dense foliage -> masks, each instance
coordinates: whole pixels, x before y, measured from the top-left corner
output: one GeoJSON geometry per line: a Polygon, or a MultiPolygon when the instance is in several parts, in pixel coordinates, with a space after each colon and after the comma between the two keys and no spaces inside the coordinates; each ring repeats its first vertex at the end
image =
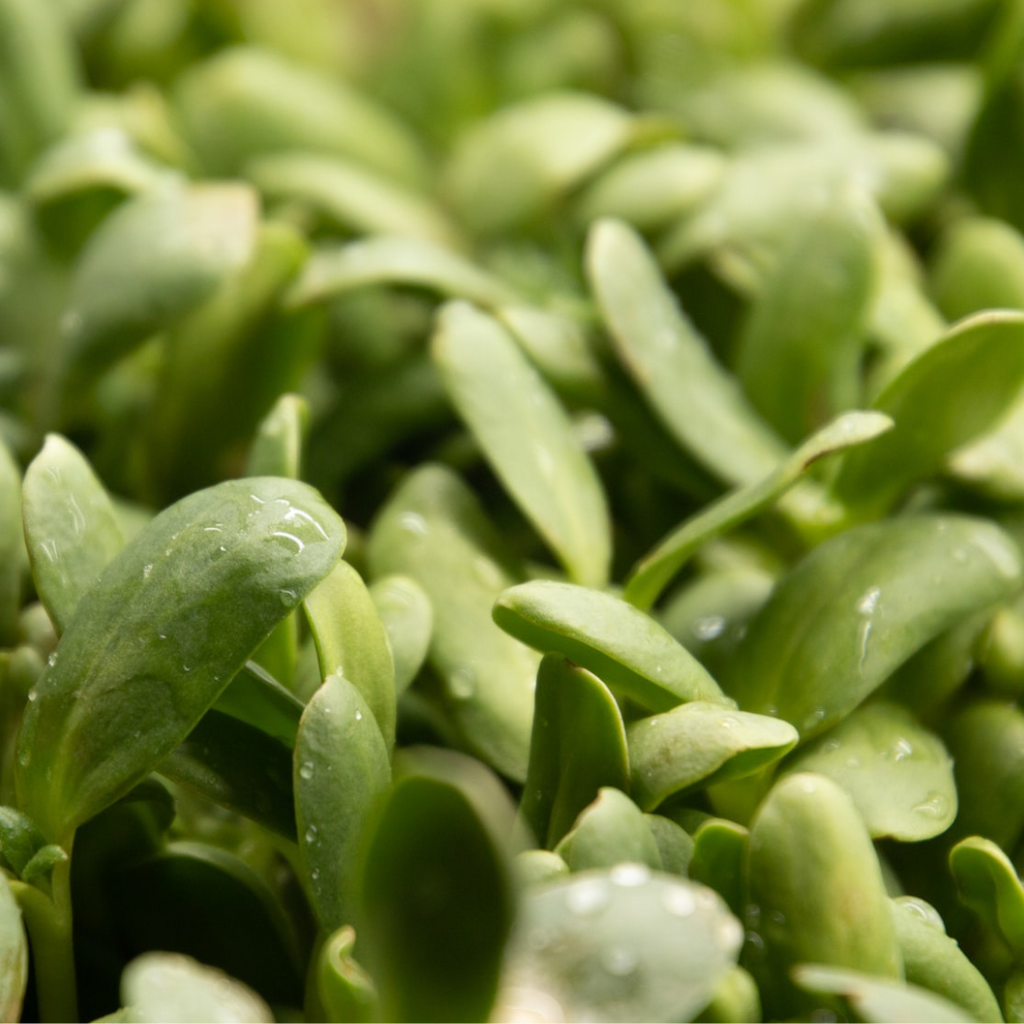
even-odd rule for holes
{"type": "Polygon", "coordinates": [[[1024,234],[1024,5],[1013,0],[0,0],[0,1018],[33,1020],[1024,1020],[1024,234]]]}

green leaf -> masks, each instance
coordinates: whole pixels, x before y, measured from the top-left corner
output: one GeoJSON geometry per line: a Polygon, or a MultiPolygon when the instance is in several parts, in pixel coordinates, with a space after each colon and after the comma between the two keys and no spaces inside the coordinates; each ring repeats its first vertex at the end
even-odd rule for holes
{"type": "Polygon", "coordinates": [[[377,990],[372,980],[352,955],[356,939],[352,926],[342,926],[325,941],[316,960],[316,981],[318,998],[327,1012],[327,1019],[334,1021],[360,1022],[366,1024],[379,1019],[377,990]]]}
{"type": "Polygon", "coordinates": [[[693,835],[694,846],[689,868],[690,877],[716,891],[728,905],[732,911],[740,917],[744,915],[746,900],[746,863],[749,841],[749,831],[745,827],[727,819],[709,818],[699,825],[693,835]]]}
{"type": "Polygon", "coordinates": [[[624,595],[627,600],[641,608],[649,608],[658,598],[665,587],[702,545],[760,512],[790,489],[815,462],[830,455],[869,441],[893,427],[892,419],[881,414],[869,412],[852,412],[843,415],[814,434],[763,479],[733,491],[709,505],[674,530],[636,565],[627,580],[624,595]]]}
{"type": "Polygon", "coordinates": [[[450,249],[422,239],[400,236],[381,236],[330,248],[321,248],[310,257],[287,297],[288,305],[297,308],[325,301],[352,290],[380,284],[400,285],[427,289],[444,297],[464,299],[485,307],[492,307],[516,301],[516,293],[498,279],[450,249]]]}
{"type": "Polygon", "coordinates": [[[744,936],[740,925],[713,891],[688,880],[650,871],[642,865],[625,863],[606,870],[585,871],[525,892],[516,939],[509,955],[507,982],[494,1019],[519,1019],[527,1008],[546,1004],[564,1020],[629,1020],[668,1021],[691,1020],[708,1002],[735,963],[744,936]]]}
{"type": "Polygon", "coordinates": [[[291,841],[296,840],[295,807],[292,789],[292,752],[289,747],[249,724],[216,710],[209,710],[183,742],[155,767],[165,777],[200,793],[215,803],[245,816],[291,841]]]}
{"type": "Polygon", "coordinates": [[[307,245],[296,229],[274,222],[256,225],[250,257],[225,279],[213,295],[174,324],[166,336],[156,392],[145,424],[151,483],[160,494],[180,495],[224,477],[281,390],[296,386],[308,356],[299,336],[288,333],[276,317],[281,295],[307,258],[307,245]],[[229,390],[235,397],[226,405],[224,396],[229,390]]]}
{"type": "Polygon", "coordinates": [[[805,739],[822,732],[852,710],[925,643],[967,616],[1015,593],[1021,582],[1020,556],[1010,538],[990,522],[959,515],[918,515],[862,526],[845,532],[817,547],[784,578],[751,624],[736,653],[726,688],[744,710],[777,715],[793,723],[805,739]]]}
{"type": "Polygon", "coordinates": [[[891,904],[907,982],[928,990],[962,1007],[977,1021],[1001,1022],[1003,1018],[997,1000],[984,977],[960,948],[958,943],[933,922],[928,912],[931,908],[921,906],[919,901],[912,899],[893,900],[891,904]]]}
{"type": "Polygon", "coordinates": [[[362,885],[364,920],[359,935],[369,969],[380,987],[384,1020],[475,1021],[488,1019],[515,910],[514,876],[508,845],[513,825],[512,803],[496,778],[477,761],[451,751],[423,748],[398,779],[371,832],[365,854],[362,885]]]}
{"type": "Polygon", "coordinates": [[[800,1005],[787,979],[790,968],[813,957],[819,962],[855,969],[880,976],[898,978],[901,970],[899,947],[879,863],[867,830],[853,802],[837,784],[824,777],[807,773],[787,776],[775,784],[759,808],[751,825],[747,866],[749,881],[747,924],[756,936],[747,965],[758,981],[768,1019],[792,1015],[800,1005]]]}
{"type": "Polygon", "coordinates": [[[292,151],[259,156],[246,165],[245,174],[268,198],[278,202],[297,202],[309,207],[340,229],[358,234],[404,235],[422,239],[448,247],[456,241],[456,230],[441,211],[427,200],[348,160],[339,157],[292,151]]]}
{"type": "Polygon", "coordinates": [[[620,790],[612,787],[602,787],[592,802],[579,814],[571,830],[567,832],[553,851],[563,858],[572,872],[583,871],[596,868],[609,868],[621,863],[641,864],[660,871],[662,864],[659,846],[645,816],[633,801],[620,790]]]}
{"type": "Polygon", "coordinates": [[[395,574],[374,580],[369,587],[370,596],[386,631],[394,663],[395,685],[396,694],[400,696],[412,683],[426,659],[432,635],[434,614],[430,600],[423,588],[410,576],[395,574]]]}
{"type": "Polygon", "coordinates": [[[852,1006],[854,1019],[870,1024],[897,1021],[929,1021],[935,1024],[969,1024],[975,1019],[960,1006],[917,986],[886,980],[870,973],[804,962],[793,969],[794,980],[805,990],[825,995],[840,996],[852,1006]]]}
{"type": "Polygon", "coordinates": [[[309,416],[309,403],[302,395],[287,393],[279,397],[272,408],[261,420],[252,443],[246,468],[248,476],[283,476],[292,479],[300,479],[303,447],[308,428],[309,416]]]}
{"type": "Polygon", "coordinates": [[[47,844],[45,838],[31,819],[14,807],[0,807],[0,852],[7,864],[19,878],[26,866],[41,848],[47,844]]]}
{"type": "Polygon", "coordinates": [[[252,661],[248,661],[219,696],[212,707],[217,711],[235,718],[257,729],[291,749],[294,745],[296,733],[304,705],[297,697],[265,672],[259,665],[252,661]]]}
{"type": "Polygon", "coordinates": [[[134,959],[125,969],[122,981],[122,999],[125,1005],[123,1020],[144,1024],[158,1024],[162,1021],[198,1022],[203,1021],[219,1024],[231,1022],[250,1022],[254,1024],[272,1024],[275,1018],[271,1010],[258,995],[247,986],[220,971],[181,954],[165,952],[147,952],[134,959]]]}
{"type": "Polygon", "coordinates": [[[582,810],[593,801],[601,787],[612,786],[628,792],[629,771],[624,728],[620,711],[611,693],[599,678],[556,655],[547,655],[538,670],[528,771],[520,805],[520,813],[542,845],[551,848],[564,836],[582,810]]]}
{"type": "Polygon", "coordinates": [[[354,921],[360,881],[356,859],[368,820],[390,786],[391,773],[387,746],[375,724],[371,710],[358,689],[342,675],[332,673],[313,695],[302,717],[294,754],[293,777],[297,829],[299,838],[299,860],[318,920],[329,932],[354,921]]]}
{"type": "Polygon", "coordinates": [[[961,900],[1004,938],[1017,958],[1024,956],[1024,886],[1008,857],[994,842],[979,836],[971,836],[954,846],[949,855],[949,864],[961,900]]]}
{"type": "Polygon", "coordinates": [[[656,413],[676,440],[707,469],[733,486],[753,484],[773,471],[788,453],[784,444],[752,409],[737,382],[713,357],[707,344],[684,315],[644,242],[632,229],[619,221],[601,221],[592,228],[587,242],[586,261],[590,285],[619,356],[656,413]]]}
{"type": "Polygon", "coordinates": [[[943,722],[943,735],[952,757],[959,800],[959,811],[954,829],[958,837],[979,833],[1007,850],[1014,849],[1024,831],[1024,712],[1011,700],[987,698],[966,704],[943,722]]]}
{"type": "Polygon", "coordinates": [[[466,304],[451,304],[442,309],[431,348],[453,405],[481,447],[489,463],[518,506],[550,546],[575,582],[600,587],[607,582],[611,557],[611,528],[605,495],[595,470],[574,434],[567,412],[500,323],[466,304]]]}
{"type": "Polygon", "coordinates": [[[865,330],[878,275],[882,224],[877,209],[862,192],[843,190],[797,225],[752,306],[739,340],[736,360],[737,374],[753,405],[784,438],[794,443],[841,411],[857,404],[860,396],[857,387],[859,363],[865,341],[865,330]]]}
{"type": "Polygon", "coordinates": [[[698,1022],[743,1022],[763,1020],[760,997],[756,983],[750,973],[737,964],[722,979],[712,999],[700,1014],[693,1019],[698,1022]]]}
{"type": "Polygon", "coordinates": [[[355,686],[368,706],[389,750],[394,746],[396,711],[396,695],[393,664],[387,633],[368,590],[359,573],[343,560],[305,599],[304,607],[316,647],[322,680],[333,675],[343,675],[350,684],[355,686]]]}
{"type": "Polygon", "coordinates": [[[707,700],[728,704],[717,684],[694,658],[649,616],[618,598],[598,590],[547,580],[534,580],[503,591],[493,606],[494,621],[512,636],[545,653],[559,653],[598,676],[610,689],[654,711],[664,711],[684,701],[707,700]]]}
{"type": "Polygon", "coordinates": [[[36,590],[59,634],[66,629],[81,601],[124,545],[122,533],[109,497],[88,462],[79,450],[59,434],[49,434],[42,449],[27,469],[23,483],[23,508],[26,542],[36,590]]]}
{"type": "Polygon", "coordinates": [[[413,471],[393,493],[380,512],[369,537],[368,556],[373,578],[399,572],[413,578],[427,594],[434,612],[434,626],[428,661],[441,680],[446,706],[466,743],[497,769],[516,781],[525,780],[533,712],[533,692],[539,657],[501,631],[491,620],[491,608],[498,595],[515,581],[504,554],[501,540],[468,487],[448,469],[429,465],[413,471]]]}
{"type": "Polygon", "coordinates": [[[651,810],[666,801],[716,782],[750,775],[779,760],[798,742],[799,734],[788,722],[766,716],[733,711],[717,702],[693,701],[652,717],[632,721],[626,728],[633,797],[642,809],[651,810]]]}
{"type": "Polygon", "coordinates": [[[142,341],[209,297],[227,276],[248,261],[255,245],[258,211],[256,193],[248,186],[237,184],[206,184],[193,186],[173,185],[145,193],[121,205],[90,238],[75,266],[69,301],[61,323],[66,362],[64,387],[66,391],[93,377],[142,341]]]}
{"type": "Polygon", "coordinates": [[[671,819],[662,815],[649,813],[644,816],[658,849],[662,871],[684,877],[689,877],[689,869],[694,847],[693,840],[683,827],[671,819]]]}
{"type": "Polygon", "coordinates": [[[912,714],[895,704],[878,702],[857,709],[822,736],[804,747],[786,763],[786,772],[812,772],[829,777],[851,796],[874,839],[888,837],[911,842],[931,838],[944,832],[956,818],[958,805],[952,760],[941,740],[917,721],[912,714]]]}
{"type": "Polygon", "coordinates": [[[106,569],[59,643],[55,660],[36,686],[25,717],[19,745],[17,779],[21,805],[51,841],[58,841],[130,789],[185,738],[272,627],[329,573],[340,557],[346,536],[343,523],[317,493],[305,485],[272,477],[226,482],[182,500],[153,519],[106,569]]]}
{"type": "Polygon", "coordinates": [[[355,90],[336,74],[322,74],[266,49],[253,46],[236,46],[216,51],[209,59],[191,65],[176,83],[173,100],[188,140],[213,175],[237,175],[254,156],[285,150],[307,150],[351,159],[389,178],[414,184],[424,176],[424,159],[418,142],[388,109],[355,90]]]}
{"type": "Polygon", "coordinates": [[[22,489],[21,472],[6,444],[0,438],[0,647],[12,646],[16,642],[18,613],[21,606],[21,586],[22,568],[26,561],[22,514],[22,489]]]}
{"type": "Polygon", "coordinates": [[[15,1022],[22,1019],[22,1005],[26,989],[29,968],[28,945],[23,924],[21,911],[5,874],[0,871],[0,1021],[15,1022]]]}
{"type": "Polygon", "coordinates": [[[471,126],[456,145],[444,179],[444,190],[464,220],[477,232],[496,234],[539,217],[565,193],[625,147],[634,131],[632,116],[624,109],[598,96],[581,93],[549,92],[506,107],[471,126]]]}
{"type": "Polygon", "coordinates": [[[577,218],[584,223],[603,218],[620,218],[642,232],[657,229],[678,218],[688,215],[710,196],[723,179],[728,161],[720,152],[710,147],[680,142],[667,142],[659,146],[626,155],[601,175],[584,191],[578,202],[577,218]]]}
{"type": "Polygon", "coordinates": [[[952,327],[943,338],[912,361],[878,396],[874,408],[890,416],[897,424],[893,430],[870,445],[846,454],[833,487],[838,498],[865,516],[885,511],[913,484],[939,471],[947,454],[992,427],[1016,397],[1024,377],[1024,312],[990,311],[969,318],[952,327]]]}

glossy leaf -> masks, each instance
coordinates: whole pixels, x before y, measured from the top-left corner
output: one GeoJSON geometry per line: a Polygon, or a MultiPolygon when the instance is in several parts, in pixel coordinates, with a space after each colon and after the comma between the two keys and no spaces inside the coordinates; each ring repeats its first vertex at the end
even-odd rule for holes
{"type": "Polygon", "coordinates": [[[643,810],[650,810],[669,800],[716,782],[752,774],[782,758],[798,742],[799,734],[788,722],[766,716],[733,711],[719,703],[694,701],[650,717],[631,722],[626,729],[633,797],[643,810]]]}
{"type": "Polygon", "coordinates": [[[182,500],[156,517],[113,561],[90,592],[89,601],[62,637],[55,659],[37,685],[25,717],[18,753],[18,786],[21,804],[50,840],[60,841],[79,824],[124,794],[183,740],[274,624],[328,574],[342,554],[345,526],[318,494],[306,485],[270,477],[223,483],[182,500]]]}
{"type": "Polygon", "coordinates": [[[37,592],[59,634],[66,629],[82,599],[125,543],[110,498],[82,453],[59,434],[49,434],[40,452],[29,466],[23,482],[23,510],[27,548],[37,592]]]}
{"type": "Polygon", "coordinates": [[[634,128],[627,110],[593,94],[549,92],[506,107],[474,125],[456,145],[445,179],[446,192],[465,221],[478,231],[495,234],[542,215],[547,207],[626,145],[634,128]]]}
{"type": "Polygon", "coordinates": [[[535,580],[503,591],[494,605],[493,620],[512,636],[541,651],[560,654],[598,676],[609,688],[651,710],[662,711],[688,700],[705,700],[729,703],[714,681],[692,656],[649,616],[614,596],[598,590],[553,581],[535,580]]]}
{"type": "Polygon", "coordinates": [[[831,996],[840,996],[852,1006],[854,1018],[867,1024],[883,1024],[894,1021],[929,1021],[935,1024],[970,1024],[974,1019],[968,1012],[948,1000],[916,986],[887,980],[870,973],[805,962],[794,969],[794,978],[801,987],[809,991],[831,996]]]}
{"type": "Polygon", "coordinates": [[[449,298],[461,298],[485,307],[491,307],[515,301],[516,295],[507,285],[450,249],[422,239],[400,236],[380,236],[334,248],[322,248],[312,255],[286,298],[292,307],[301,307],[331,299],[343,293],[373,285],[388,284],[427,289],[449,298]]]}
{"type": "Polygon", "coordinates": [[[1024,830],[1024,713],[1013,701],[989,698],[970,703],[950,715],[943,724],[943,736],[953,758],[960,809],[953,829],[959,837],[975,834],[983,835],[1008,851],[1014,849],[1024,830]]]}
{"type": "Polygon", "coordinates": [[[165,952],[148,952],[139,956],[125,968],[122,983],[122,998],[126,1007],[123,1019],[138,1024],[158,1024],[162,1021],[199,1022],[245,1022],[273,1024],[274,1014],[261,998],[247,986],[220,971],[181,954],[165,952]]]}
{"type": "Polygon", "coordinates": [[[885,510],[912,484],[938,471],[948,453],[994,425],[1016,396],[1024,376],[1024,312],[991,311],[968,318],[951,328],[945,337],[915,359],[878,396],[874,408],[892,417],[897,427],[871,445],[848,453],[839,471],[834,487],[838,498],[865,514],[885,510]]]}
{"type": "Polygon", "coordinates": [[[865,338],[865,330],[879,270],[878,249],[883,227],[875,206],[862,193],[843,190],[799,224],[764,283],[764,289],[752,305],[738,344],[736,363],[738,377],[755,407],[783,438],[795,443],[831,417],[858,403],[857,375],[865,338]]]}
{"type": "Polygon", "coordinates": [[[728,689],[744,710],[776,714],[793,723],[805,739],[822,732],[852,710],[921,646],[965,617],[1014,593],[1021,584],[1020,558],[1010,538],[988,521],[953,515],[921,515],[865,525],[838,535],[815,549],[783,579],[752,623],[734,658],[728,689]]]}
{"type": "Polygon", "coordinates": [[[601,868],[610,868],[621,863],[640,864],[660,871],[662,864],[659,847],[645,816],[633,801],[620,790],[612,787],[603,787],[593,801],[580,813],[573,826],[555,847],[555,852],[564,859],[572,872],[601,868]]]}
{"type": "Polygon", "coordinates": [[[145,193],[124,204],[92,235],[75,266],[69,301],[62,323],[68,366],[67,388],[83,376],[96,374],[150,335],[208,298],[229,273],[245,264],[253,251],[258,212],[254,190],[241,184],[208,184],[188,187],[174,186],[145,193]]]}
{"type": "Polygon", "coordinates": [[[331,674],[313,695],[302,717],[294,755],[293,778],[300,861],[318,920],[329,932],[354,921],[360,885],[356,859],[368,820],[390,786],[391,774],[387,746],[375,724],[371,710],[358,689],[340,674],[331,674]]]}
{"type": "Polygon", "coordinates": [[[544,657],[538,670],[528,772],[519,810],[542,846],[553,847],[572,826],[580,812],[594,800],[600,787],[611,786],[629,792],[629,770],[625,733],[621,714],[613,696],[601,680],[556,654],[544,657]]]}
{"type": "Polygon", "coordinates": [[[489,617],[493,601],[516,580],[507,564],[500,540],[471,491],[450,471],[439,466],[424,466],[413,473],[395,490],[380,512],[369,537],[368,556],[373,578],[400,572],[413,578],[427,594],[434,612],[434,627],[428,659],[443,684],[446,706],[465,741],[489,763],[514,780],[525,780],[533,714],[533,691],[539,657],[501,631],[489,617]]]}
{"type": "Polygon", "coordinates": [[[966,956],[955,939],[951,938],[926,915],[929,908],[921,908],[918,902],[896,900],[891,903],[906,979],[909,983],[928,990],[962,1007],[977,1021],[1000,1022],[1002,1018],[998,1002],[984,977],[966,956]]]}
{"type": "Polygon", "coordinates": [[[239,719],[215,710],[210,710],[176,749],[155,767],[162,776],[198,792],[215,803],[245,816],[284,838],[294,841],[296,837],[295,807],[292,789],[292,753],[289,747],[239,719]]]}
{"type": "Polygon", "coordinates": [[[251,45],[224,49],[202,62],[193,64],[176,84],[174,101],[189,143],[196,149],[205,166],[217,175],[237,174],[253,156],[284,150],[309,150],[351,159],[397,180],[416,182],[423,174],[423,159],[418,143],[390,112],[346,84],[338,75],[324,75],[269,50],[251,45]]]}
{"type": "Polygon", "coordinates": [[[657,229],[678,218],[689,214],[711,195],[724,176],[727,162],[721,153],[710,147],[678,142],[668,142],[657,147],[626,155],[592,183],[579,199],[578,216],[584,222],[610,217],[621,219],[642,231],[657,229]]]}
{"type": "Polygon", "coordinates": [[[22,516],[22,491],[21,472],[6,444],[0,439],[0,644],[5,647],[14,644],[17,634],[17,619],[21,601],[21,584],[22,566],[26,560],[22,516]]]}
{"type": "Polygon", "coordinates": [[[401,695],[412,683],[426,659],[433,630],[433,610],[426,592],[412,577],[396,574],[374,580],[369,587],[370,596],[387,634],[393,658],[396,694],[401,695]]]}
{"type": "Polygon", "coordinates": [[[706,468],[725,482],[734,486],[752,484],[772,472],[787,454],[786,447],[751,407],[735,379],[714,359],[706,343],[682,312],[646,245],[634,231],[621,222],[609,220],[596,223],[588,239],[586,257],[590,285],[619,356],[652,407],[676,440],[706,468]]]}
{"type": "Polygon", "coordinates": [[[611,528],[606,499],[596,471],[574,435],[568,413],[498,321],[466,304],[453,304],[442,308],[432,343],[432,353],[457,412],[466,423],[504,486],[577,583],[600,587],[607,582],[611,557],[611,528]]]}
{"type": "Polygon", "coordinates": [[[807,469],[822,458],[872,440],[892,427],[892,420],[883,415],[867,412],[852,412],[841,416],[814,434],[762,480],[734,491],[706,507],[667,536],[635,566],[627,580],[624,595],[628,601],[642,608],[649,608],[672,579],[703,544],[760,512],[792,487],[807,469]]]}
{"type": "Polygon", "coordinates": [[[322,946],[316,964],[317,993],[330,1021],[364,1022],[368,1024],[379,1017],[377,992],[372,980],[352,955],[356,937],[352,926],[344,926],[333,933],[322,946]]]}
{"type": "Polygon", "coordinates": [[[515,1019],[515,1007],[550,1006],[565,1021],[618,1020],[675,1021],[692,1019],[708,1002],[735,962],[743,939],[742,927],[714,892],[691,881],[651,871],[642,865],[625,863],[606,870],[585,871],[528,891],[524,896],[515,944],[510,951],[507,984],[500,1004],[504,1019],[515,1019]]]}
{"type": "Polygon", "coordinates": [[[28,978],[28,945],[22,920],[22,914],[6,876],[0,871],[0,1020],[7,1022],[19,1022],[28,978]]]}
{"type": "Polygon", "coordinates": [[[404,235],[423,239],[446,246],[455,242],[455,230],[440,210],[421,197],[349,160],[307,152],[290,151],[259,156],[246,166],[246,176],[268,197],[276,201],[298,202],[308,206],[342,229],[353,229],[358,234],[404,235]]]}
{"type": "Polygon", "coordinates": [[[396,697],[393,662],[386,631],[366,586],[358,572],[342,560],[305,599],[304,606],[318,655],[321,679],[340,674],[357,689],[369,708],[389,751],[394,743],[396,712],[396,697]]]}
{"type": "Polygon", "coordinates": [[[807,773],[786,776],[773,787],[758,810],[751,827],[747,863],[749,886],[747,925],[760,939],[752,945],[747,965],[759,983],[767,1017],[793,1013],[794,1004],[788,976],[791,967],[814,957],[817,962],[855,969],[883,977],[899,978],[901,964],[897,939],[879,863],[869,835],[853,802],[838,785],[823,777],[807,773]]]}
{"type": "Polygon", "coordinates": [[[979,836],[972,836],[961,841],[950,851],[949,864],[961,900],[1002,936],[1018,958],[1024,954],[1024,886],[1008,857],[994,842],[979,836]]]}
{"type": "Polygon", "coordinates": [[[486,1020],[497,990],[504,949],[515,912],[515,893],[508,844],[512,826],[512,807],[496,778],[476,761],[451,751],[423,750],[406,773],[399,777],[371,832],[365,856],[362,888],[365,917],[359,940],[365,944],[366,961],[381,990],[384,1019],[436,1021],[486,1020]]]}
{"type": "Polygon", "coordinates": [[[919,841],[939,835],[949,827],[956,816],[958,804],[952,761],[942,741],[899,705],[879,702],[858,708],[829,731],[804,747],[786,763],[786,771],[812,772],[829,777],[851,795],[873,838],[891,837],[903,841],[919,841]]]}

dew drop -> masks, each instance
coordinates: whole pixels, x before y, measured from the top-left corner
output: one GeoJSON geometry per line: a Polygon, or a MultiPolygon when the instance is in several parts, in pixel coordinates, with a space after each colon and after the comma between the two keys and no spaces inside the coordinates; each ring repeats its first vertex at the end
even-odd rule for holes
{"type": "Polygon", "coordinates": [[[668,912],[677,917],[687,917],[695,912],[697,904],[692,893],[686,888],[679,886],[671,889],[666,893],[663,899],[663,904],[668,912]]]}
{"type": "Polygon", "coordinates": [[[319,869],[313,869],[310,875],[311,881],[315,883],[319,880],[320,874],[319,869]]]}
{"type": "Polygon", "coordinates": [[[872,615],[876,610],[881,591],[877,585],[868,589],[859,600],[856,607],[858,612],[863,615],[872,615]]]}
{"type": "Polygon", "coordinates": [[[921,816],[938,819],[945,817],[949,810],[949,799],[937,791],[931,791],[925,801],[913,807],[913,811],[921,816]]]}
{"type": "Polygon", "coordinates": [[[314,825],[309,825],[304,834],[304,839],[307,844],[312,844],[317,841],[318,828],[314,825]]]}
{"type": "Polygon", "coordinates": [[[719,637],[723,632],[726,626],[726,621],[724,617],[719,615],[711,615],[698,618],[693,622],[692,627],[693,632],[697,638],[703,641],[710,641],[719,637]]]}
{"type": "Polygon", "coordinates": [[[279,597],[282,604],[286,607],[292,607],[298,602],[298,596],[296,592],[289,589],[283,588],[279,590],[279,597]]]}
{"type": "Polygon", "coordinates": [[[732,715],[725,715],[720,721],[720,727],[726,729],[732,729],[737,727],[741,724],[738,718],[732,715]]]}
{"type": "Polygon", "coordinates": [[[58,652],[52,652],[47,659],[47,665],[52,668],[57,664],[58,660],[58,652]]]}
{"type": "Polygon", "coordinates": [[[301,764],[299,771],[299,774],[302,779],[307,780],[311,779],[314,775],[315,767],[311,761],[306,761],[301,764]]]}
{"type": "Polygon", "coordinates": [[[476,689],[476,672],[468,666],[461,666],[451,673],[448,680],[451,693],[456,699],[465,700],[473,697],[476,689]]]}
{"type": "Polygon", "coordinates": [[[585,880],[578,883],[569,890],[566,895],[566,904],[571,912],[583,916],[593,915],[604,909],[609,904],[609,892],[606,883],[602,880],[585,880]]]}
{"type": "Polygon", "coordinates": [[[821,751],[824,754],[829,754],[834,753],[840,750],[842,746],[841,740],[835,739],[830,739],[822,744],[821,751]]]}
{"type": "Polygon", "coordinates": [[[804,719],[800,732],[808,732],[815,729],[826,718],[826,709],[820,705],[813,708],[804,719]]]}
{"type": "Polygon", "coordinates": [[[153,569],[153,563],[148,563],[143,566],[143,578],[148,579],[153,569]]]}
{"type": "Polygon", "coordinates": [[[626,862],[615,866],[611,871],[610,878],[612,883],[621,887],[635,887],[640,886],[648,882],[651,876],[650,871],[646,866],[638,863],[626,862]]]}
{"type": "Polygon", "coordinates": [[[358,710],[357,710],[355,714],[355,719],[358,723],[358,721],[362,721],[363,717],[362,712],[358,710]]]}
{"type": "Polygon", "coordinates": [[[401,514],[398,521],[401,528],[407,532],[420,537],[426,537],[429,532],[429,527],[427,522],[423,516],[415,512],[408,511],[401,514]]]}
{"type": "Polygon", "coordinates": [[[35,688],[29,690],[27,695],[27,699],[30,703],[36,701],[38,697],[38,694],[35,688]]]}
{"type": "Polygon", "coordinates": [[[914,750],[913,745],[905,737],[901,737],[896,740],[891,749],[887,752],[887,756],[896,762],[900,762],[912,757],[914,750]]]}
{"type": "Polygon", "coordinates": [[[281,538],[289,544],[295,544],[295,554],[302,552],[306,544],[298,537],[291,533],[283,531],[273,531],[270,536],[281,538]]]}

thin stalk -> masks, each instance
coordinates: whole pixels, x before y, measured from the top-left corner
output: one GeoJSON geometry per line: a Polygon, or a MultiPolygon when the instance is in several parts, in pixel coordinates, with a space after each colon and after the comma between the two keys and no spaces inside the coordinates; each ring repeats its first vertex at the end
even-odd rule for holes
{"type": "Polygon", "coordinates": [[[12,881],[11,886],[21,909],[30,940],[36,983],[40,1020],[44,1022],[78,1021],[77,992],[73,944],[69,857],[55,867],[51,878],[52,898],[33,886],[19,881],[12,881]]]}

